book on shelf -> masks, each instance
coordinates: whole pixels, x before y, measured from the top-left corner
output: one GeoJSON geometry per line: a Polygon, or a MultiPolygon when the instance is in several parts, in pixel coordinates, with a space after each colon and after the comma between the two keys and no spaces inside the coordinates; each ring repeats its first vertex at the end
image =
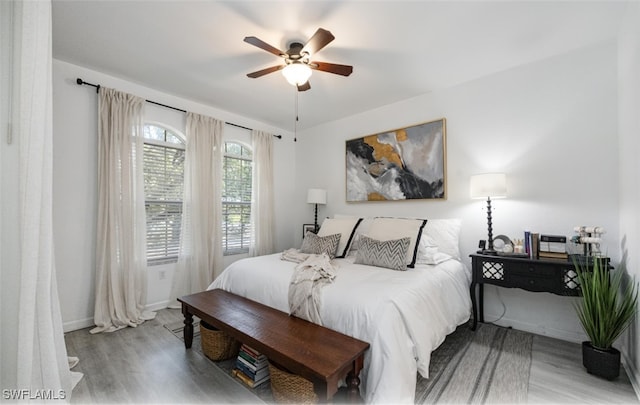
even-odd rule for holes
{"type": "Polygon", "coordinates": [[[539,233],[530,232],[530,252],[529,257],[533,259],[537,259],[538,258],[539,250],[539,233]]]}
{"type": "Polygon", "coordinates": [[[254,349],[242,343],[239,353],[243,355],[244,358],[253,363],[258,363],[265,362],[268,360],[266,356],[260,353],[254,349]]]}
{"type": "Polygon", "coordinates": [[[240,348],[232,375],[236,377],[252,388],[270,379],[267,357],[258,352],[252,348],[243,344],[240,348]]]}
{"type": "Polygon", "coordinates": [[[262,361],[258,363],[253,363],[250,361],[246,359],[241,355],[239,354],[237,358],[237,362],[241,362],[242,363],[248,368],[254,372],[268,367],[268,360],[262,361]]]}
{"type": "Polygon", "coordinates": [[[568,260],[569,256],[568,253],[564,252],[550,252],[540,251],[539,254],[539,258],[549,259],[553,259],[568,260]]]}
{"type": "Polygon", "coordinates": [[[266,377],[264,377],[259,380],[254,380],[249,377],[246,375],[240,370],[236,368],[232,370],[231,374],[232,376],[237,378],[245,384],[251,388],[254,388],[262,384],[270,379],[270,375],[268,373],[266,377]]]}
{"type": "Polygon", "coordinates": [[[556,235],[546,235],[542,234],[544,235],[540,235],[540,252],[565,253],[566,253],[566,236],[556,235]]]}
{"type": "Polygon", "coordinates": [[[242,359],[248,363],[250,365],[257,368],[261,368],[263,366],[268,364],[268,359],[264,356],[263,356],[259,359],[252,356],[246,352],[240,349],[238,357],[242,359]]]}
{"type": "Polygon", "coordinates": [[[259,370],[253,370],[247,366],[244,362],[238,360],[236,363],[236,368],[243,372],[247,377],[254,381],[258,381],[269,375],[269,368],[265,367],[259,370]]]}
{"type": "Polygon", "coordinates": [[[241,346],[241,350],[246,354],[258,360],[262,359],[266,359],[266,356],[260,353],[254,349],[247,345],[243,344],[241,346]]]}

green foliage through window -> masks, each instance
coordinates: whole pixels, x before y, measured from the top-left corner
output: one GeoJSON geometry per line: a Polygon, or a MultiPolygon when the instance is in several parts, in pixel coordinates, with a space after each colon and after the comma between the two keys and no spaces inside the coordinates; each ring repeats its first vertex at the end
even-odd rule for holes
{"type": "Polygon", "coordinates": [[[147,238],[147,260],[149,265],[177,262],[180,239],[184,180],[185,145],[182,138],[166,129],[159,126],[147,124],[144,128],[144,136],[145,140],[143,161],[147,238]]]}
{"type": "Polygon", "coordinates": [[[232,142],[225,142],[223,164],[223,185],[222,196],[223,246],[225,255],[244,253],[248,252],[250,244],[250,222],[252,175],[252,154],[250,149],[240,143],[232,142]]]}

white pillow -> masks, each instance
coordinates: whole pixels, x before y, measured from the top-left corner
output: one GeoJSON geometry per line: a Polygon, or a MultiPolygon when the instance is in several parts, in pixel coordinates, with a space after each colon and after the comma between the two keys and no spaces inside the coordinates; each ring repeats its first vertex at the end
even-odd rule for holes
{"type": "Polygon", "coordinates": [[[461,226],[461,219],[429,219],[423,231],[423,235],[425,239],[426,244],[430,246],[437,246],[438,252],[450,255],[452,258],[460,260],[459,242],[459,238],[461,226]]]}
{"type": "Polygon", "coordinates": [[[346,257],[355,235],[357,228],[361,221],[361,218],[354,217],[352,218],[326,218],[323,222],[318,234],[321,237],[335,234],[339,234],[341,235],[336,254],[336,258],[342,258],[346,257]]]}
{"type": "Polygon", "coordinates": [[[407,266],[411,268],[414,267],[417,258],[418,246],[423,229],[427,221],[423,219],[395,218],[390,218],[376,217],[373,220],[366,236],[376,240],[383,241],[403,238],[407,237],[411,238],[406,257],[407,266]]]}
{"type": "Polygon", "coordinates": [[[425,258],[425,264],[437,265],[446,261],[453,259],[451,256],[445,253],[441,252],[436,252],[434,255],[429,257],[425,258]]]}
{"type": "Polygon", "coordinates": [[[434,245],[428,245],[427,238],[423,236],[419,243],[418,255],[416,260],[416,264],[423,264],[436,265],[451,259],[453,258],[448,254],[438,251],[438,247],[434,245]]]}
{"type": "MultiPolygon", "coordinates": [[[[360,243],[360,235],[366,235],[371,225],[373,218],[369,217],[367,218],[362,218],[362,220],[356,229],[356,233],[352,242],[348,248],[347,255],[351,251],[357,251],[360,243]]],[[[357,216],[342,214],[334,214],[334,219],[354,218],[358,218],[357,216]]]]}
{"type": "Polygon", "coordinates": [[[438,246],[433,243],[428,241],[425,235],[423,229],[423,234],[418,245],[418,250],[417,263],[424,262],[424,258],[429,257],[427,256],[432,256],[438,252],[438,246]]]}

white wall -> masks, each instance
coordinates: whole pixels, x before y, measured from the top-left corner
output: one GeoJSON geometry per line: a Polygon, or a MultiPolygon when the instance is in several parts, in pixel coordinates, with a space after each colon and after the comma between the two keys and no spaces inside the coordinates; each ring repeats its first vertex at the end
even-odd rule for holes
{"type": "MultiPolygon", "coordinates": [[[[461,244],[462,256],[470,266],[468,255],[476,250],[478,240],[487,238],[485,202],[469,199],[469,179],[471,175],[491,171],[507,172],[508,198],[494,202],[494,234],[522,237],[524,230],[571,236],[575,225],[599,225],[608,229],[603,245],[616,262],[618,258],[618,176],[616,64],[616,43],[612,41],[502,72],[451,88],[441,90],[304,131],[298,135],[296,191],[295,200],[303,200],[307,188],[318,187],[328,189],[328,203],[320,212],[321,216],[343,213],[366,215],[387,215],[432,218],[460,217],[463,221],[461,244]],[[345,140],[441,118],[447,118],[447,201],[417,201],[345,203],[345,140]]],[[[499,324],[579,342],[584,336],[572,306],[573,298],[486,286],[485,291],[485,320],[490,321],[500,317],[505,303],[506,311],[499,324]]],[[[298,223],[312,221],[312,209],[303,205],[297,205],[298,223]]]]}
{"type": "MultiPolygon", "coordinates": [[[[640,154],[640,74],[640,7],[640,3],[635,2],[628,4],[628,9],[621,27],[619,42],[618,70],[619,78],[618,86],[619,100],[619,127],[620,141],[619,145],[620,163],[620,242],[621,256],[624,260],[628,273],[637,283],[640,279],[640,162],[638,158],[640,154]]],[[[638,370],[640,370],[640,323],[637,319],[630,328],[629,334],[622,349],[627,369],[632,375],[632,382],[637,393],[640,392],[640,380],[638,370]]]]}
{"type": "MultiPolygon", "coordinates": [[[[291,133],[259,122],[151,89],[92,70],[54,59],[53,68],[53,101],[54,145],[53,168],[54,239],[60,301],[65,331],[72,330],[93,325],[95,266],[95,243],[97,204],[97,96],[94,87],[78,86],[74,81],[79,77],[88,82],[114,88],[165,104],[202,114],[244,126],[283,135],[282,139],[274,141],[276,216],[276,231],[277,249],[282,250],[291,246],[294,240],[290,230],[288,214],[296,203],[287,197],[293,193],[294,179],[294,162],[291,158],[295,144],[291,133]]],[[[173,273],[173,266],[150,266],[149,271],[148,305],[152,308],[163,308],[167,302],[173,273]]],[[[145,107],[146,119],[171,126],[184,134],[185,114],[147,103],[145,107]]],[[[226,125],[225,138],[249,141],[247,131],[226,125]]],[[[225,257],[226,264],[238,257],[225,257]]]]}

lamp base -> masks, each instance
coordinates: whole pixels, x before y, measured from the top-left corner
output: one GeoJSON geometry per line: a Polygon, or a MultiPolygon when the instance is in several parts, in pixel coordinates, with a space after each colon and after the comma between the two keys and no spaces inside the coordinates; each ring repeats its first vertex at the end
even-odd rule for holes
{"type": "Polygon", "coordinates": [[[496,250],[492,249],[484,249],[483,251],[482,249],[482,254],[487,255],[496,255],[499,253],[496,250]]]}
{"type": "Polygon", "coordinates": [[[316,202],[315,206],[315,210],[314,225],[314,233],[318,234],[319,228],[317,219],[318,217],[318,205],[316,202]]]}

